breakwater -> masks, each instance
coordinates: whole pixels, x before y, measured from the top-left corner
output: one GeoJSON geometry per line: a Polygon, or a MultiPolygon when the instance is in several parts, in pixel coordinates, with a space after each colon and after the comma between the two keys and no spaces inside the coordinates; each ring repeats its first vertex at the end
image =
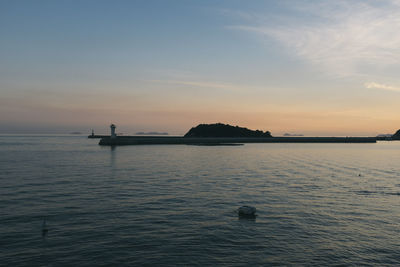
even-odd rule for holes
{"type": "Polygon", "coordinates": [[[376,137],[281,137],[259,138],[243,138],[239,137],[231,138],[214,137],[200,138],[174,137],[168,136],[169,137],[139,136],[126,136],[113,138],[107,137],[101,138],[99,145],[109,146],[124,145],[148,145],[171,144],[204,145],[212,145],[230,143],[228,144],[243,143],[376,143],[376,137]]]}

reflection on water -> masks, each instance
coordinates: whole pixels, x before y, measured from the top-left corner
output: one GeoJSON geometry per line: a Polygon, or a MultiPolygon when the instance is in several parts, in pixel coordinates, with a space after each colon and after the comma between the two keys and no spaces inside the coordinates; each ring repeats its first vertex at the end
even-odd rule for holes
{"type": "Polygon", "coordinates": [[[243,146],[134,146],[111,148],[98,147],[97,141],[75,136],[52,136],[40,137],[18,136],[14,137],[0,137],[0,248],[0,257],[4,265],[121,265],[220,265],[371,265],[400,264],[398,233],[400,218],[400,185],[399,178],[400,142],[380,142],[376,144],[247,144],[243,146]],[[258,215],[255,220],[238,218],[237,208],[244,205],[256,206],[258,215]],[[42,238],[42,222],[46,218],[47,238],[42,238]]]}
{"type": "Polygon", "coordinates": [[[116,146],[110,146],[110,167],[111,165],[112,169],[115,169],[116,165],[115,167],[116,150],[116,146]]]}

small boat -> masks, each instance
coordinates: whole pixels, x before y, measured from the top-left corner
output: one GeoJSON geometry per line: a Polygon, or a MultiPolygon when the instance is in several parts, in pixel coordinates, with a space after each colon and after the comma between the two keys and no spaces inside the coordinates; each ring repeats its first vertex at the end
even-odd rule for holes
{"type": "Polygon", "coordinates": [[[256,214],[256,209],[255,207],[247,206],[243,206],[238,209],[238,213],[239,217],[254,217],[256,216],[255,212],[256,214]]]}

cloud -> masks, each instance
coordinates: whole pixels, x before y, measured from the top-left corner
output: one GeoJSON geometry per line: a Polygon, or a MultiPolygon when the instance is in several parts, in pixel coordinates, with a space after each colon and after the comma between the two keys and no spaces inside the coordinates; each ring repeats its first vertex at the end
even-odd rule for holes
{"type": "Polygon", "coordinates": [[[252,22],[249,18],[241,25],[231,26],[230,28],[254,33],[270,40],[274,40],[283,45],[291,53],[311,64],[332,74],[342,76],[360,75],[365,76],[388,67],[399,66],[400,62],[400,7],[400,1],[381,1],[377,2],[357,1],[328,1],[326,2],[315,2],[311,4],[304,4],[290,7],[295,11],[298,16],[282,17],[278,20],[273,16],[269,19],[265,17],[264,21],[260,22],[259,15],[255,16],[252,22]]]}
{"type": "Polygon", "coordinates": [[[395,91],[400,92],[400,87],[391,86],[389,85],[383,84],[372,82],[367,82],[369,83],[365,83],[365,87],[368,88],[378,89],[382,90],[395,91]]]}
{"type": "Polygon", "coordinates": [[[172,80],[148,80],[148,82],[151,82],[169,84],[182,85],[198,87],[204,88],[219,89],[230,91],[241,92],[245,91],[249,89],[255,90],[259,90],[263,88],[260,88],[251,86],[244,86],[236,85],[228,83],[203,82],[201,81],[192,81],[172,80]]]}

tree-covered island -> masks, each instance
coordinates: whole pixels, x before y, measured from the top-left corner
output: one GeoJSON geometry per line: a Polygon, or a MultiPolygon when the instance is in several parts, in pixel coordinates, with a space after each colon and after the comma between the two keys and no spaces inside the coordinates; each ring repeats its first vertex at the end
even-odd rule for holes
{"type": "Polygon", "coordinates": [[[197,126],[190,129],[184,136],[185,138],[188,137],[249,137],[260,138],[260,137],[264,138],[273,137],[269,131],[264,132],[260,130],[251,130],[247,128],[237,126],[233,126],[226,124],[218,123],[213,124],[200,124],[197,126]]]}

